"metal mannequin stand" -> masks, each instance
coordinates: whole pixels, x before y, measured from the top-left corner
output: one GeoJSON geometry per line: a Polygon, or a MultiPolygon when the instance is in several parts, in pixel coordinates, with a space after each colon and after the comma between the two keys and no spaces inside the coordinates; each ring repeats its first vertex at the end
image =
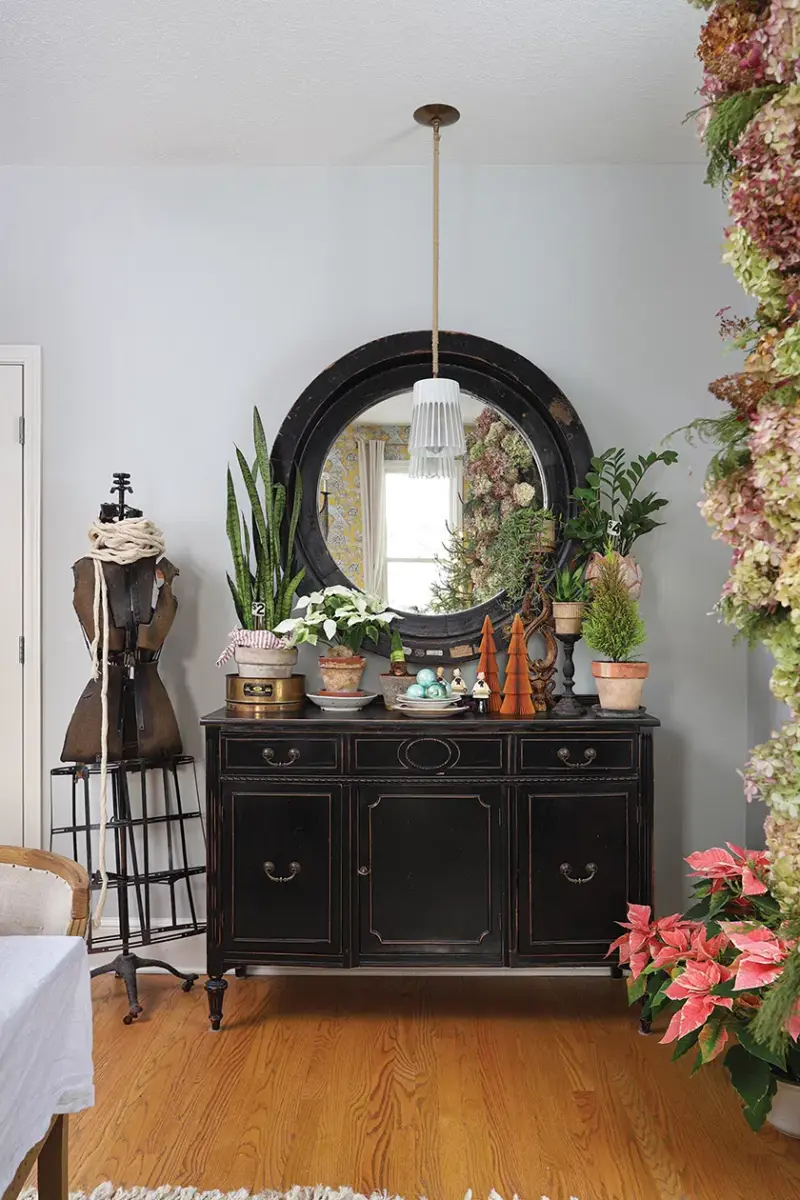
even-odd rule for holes
{"type": "MultiPolygon", "coordinates": [[[[205,874],[205,865],[191,865],[187,829],[202,817],[193,757],[183,755],[156,761],[132,759],[108,764],[112,812],[106,828],[114,849],[109,856],[109,890],[117,896],[119,932],[101,933],[89,924],[87,943],[90,954],[120,950],[112,962],[91,971],[92,977],[113,972],[124,981],[130,1008],[122,1020],[130,1025],[143,1010],[138,997],[137,970],[158,967],[181,979],[184,992],[191,989],[198,975],[181,972],[166,962],[134,954],[131,950],[203,933],[206,926],[198,921],[192,880],[205,874]],[[187,808],[181,795],[180,774],[188,771],[194,796],[187,808]],[[169,917],[154,917],[152,901],[156,896],[168,898],[169,917]],[[166,866],[154,869],[154,856],[166,840],[166,866]],[[153,773],[162,780],[161,795],[156,801],[153,773]],[[180,918],[178,907],[185,900],[189,916],[180,918]],[[157,846],[153,836],[156,830],[165,832],[157,846]]],[[[68,838],[72,857],[86,866],[93,891],[100,890],[100,876],[96,868],[98,822],[92,821],[91,777],[100,775],[100,763],[68,765],[51,770],[51,849],[56,838],[68,838]],[[53,819],[54,791],[60,778],[71,780],[71,821],[57,826],[53,819]]]]}

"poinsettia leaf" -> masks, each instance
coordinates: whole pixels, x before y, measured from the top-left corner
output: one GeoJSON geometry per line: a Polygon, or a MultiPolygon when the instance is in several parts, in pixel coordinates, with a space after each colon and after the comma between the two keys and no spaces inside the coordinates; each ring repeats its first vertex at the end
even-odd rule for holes
{"type": "Polygon", "coordinates": [[[745,1115],[752,1128],[757,1129],[763,1122],[769,1109],[769,1104],[764,1102],[771,1096],[775,1083],[770,1064],[760,1058],[755,1057],[740,1043],[729,1048],[724,1060],[724,1064],[730,1075],[732,1084],[744,1103],[745,1115]]]}
{"type": "Polygon", "coordinates": [[[647,977],[643,975],[639,975],[635,980],[632,976],[628,976],[627,983],[628,1003],[630,1005],[641,999],[645,994],[647,990],[647,977]]]}
{"type": "Polygon", "coordinates": [[[698,1041],[700,1030],[696,1029],[687,1034],[675,1042],[672,1058],[673,1062],[678,1060],[696,1045],[698,1041]]]}
{"type": "Polygon", "coordinates": [[[779,914],[780,910],[779,904],[775,898],[768,894],[756,895],[748,897],[754,907],[760,915],[768,919],[779,914]]]}
{"type": "Polygon", "coordinates": [[[735,988],[736,980],[733,978],[715,985],[710,991],[710,995],[721,997],[731,997],[737,994],[735,988]]]}
{"type": "Polygon", "coordinates": [[[684,914],[685,920],[703,920],[709,915],[710,902],[708,896],[701,901],[688,909],[684,914]]]}
{"type": "Polygon", "coordinates": [[[701,1066],[713,1060],[720,1052],[727,1038],[727,1030],[724,1016],[713,1017],[702,1027],[698,1040],[701,1066]]]}
{"type": "Polygon", "coordinates": [[[756,1040],[748,1026],[737,1027],[737,1035],[740,1045],[752,1055],[784,1071],[786,1070],[786,1051],[775,1051],[756,1040]]]}
{"type": "Polygon", "coordinates": [[[731,896],[727,888],[722,888],[717,892],[712,894],[709,899],[709,903],[707,917],[711,918],[723,910],[730,900],[731,896]]]}
{"type": "Polygon", "coordinates": [[[697,1057],[694,1062],[690,1073],[690,1077],[695,1075],[705,1064],[705,1061],[703,1057],[702,1051],[698,1051],[697,1057]]]}
{"type": "Polygon", "coordinates": [[[662,1010],[664,1006],[670,1003],[670,997],[667,996],[666,989],[672,984],[672,978],[668,975],[656,993],[652,997],[650,1003],[651,1010],[654,1015],[662,1010]]]}

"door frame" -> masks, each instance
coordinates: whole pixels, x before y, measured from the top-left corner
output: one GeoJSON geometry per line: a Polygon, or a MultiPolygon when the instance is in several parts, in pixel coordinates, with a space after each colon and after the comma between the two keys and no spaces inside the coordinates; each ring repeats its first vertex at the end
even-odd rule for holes
{"type": "Polygon", "coordinates": [[[41,347],[32,345],[0,345],[0,366],[13,365],[22,367],[23,391],[24,437],[21,436],[23,460],[23,626],[20,632],[24,638],[25,658],[23,669],[23,842],[26,847],[40,848],[42,844],[42,771],[41,602],[41,398],[41,347]]]}

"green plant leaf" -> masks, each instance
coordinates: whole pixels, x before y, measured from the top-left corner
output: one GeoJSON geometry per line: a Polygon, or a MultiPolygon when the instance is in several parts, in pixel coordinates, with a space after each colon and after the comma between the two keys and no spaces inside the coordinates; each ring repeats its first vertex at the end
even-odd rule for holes
{"type": "Polygon", "coordinates": [[[675,1042],[672,1057],[673,1062],[678,1060],[691,1050],[691,1049],[698,1044],[700,1029],[691,1032],[675,1042]]]}
{"type": "Polygon", "coordinates": [[[736,1031],[739,1042],[749,1054],[783,1071],[786,1069],[786,1051],[778,1051],[757,1041],[747,1025],[738,1026],[736,1031]]]}
{"type": "Polygon", "coordinates": [[[771,1104],[771,1099],[777,1087],[777,1082],[768,1063],[762,1059],[755,1057],[740,1043],[729,1048],[724,1060],[724,1064],[730,1074],[731,1082],[744,1103],[744,1114],[751,1127],[757,1131],[763,1124],[771,1104]]]}
{"type": "Polygon", "coordinates": [[[626,981],[628,1001],[629,1005],[631,1005],[642,998],[646,994],[648,980],[646,976],[640,974],[636,979],[629,975],[626,981]]]}

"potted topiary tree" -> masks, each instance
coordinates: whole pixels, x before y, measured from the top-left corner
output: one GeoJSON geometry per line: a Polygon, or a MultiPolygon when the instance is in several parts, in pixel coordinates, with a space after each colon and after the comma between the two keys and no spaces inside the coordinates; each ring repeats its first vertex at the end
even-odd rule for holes
{"type": "Polygon", "coordinates": [[[234,566],[234,579],[228,574],[227,579],[240,627],[231,632],[229,644],[218,661],[220,665],[233,655],[240,675],[273,678],[289,678],[297,659],[297,650],[291,641],[276,634],[277,626],[290,615],[295,594],[305,574],[304,568],[294,573],[294,545],[302,498],[300,473],[295,473],[291,510],[287,520],[287,496],[285,486],[274,482],[266,439],[258,408],[253,409],[253,431],[255,458],[252,468],[238,446],[236,453],[251,512],[240,511],[231,470],[227,471],[227,515],[226,526],[234,566]]]}
{"type": "Polygon", "coordinates": [[[610,550],[599,561],[590,607],[582,626],[583,637],[587,645],[608,660],[592,662],[592,672],[597,682],[601,709],[619,711],[638,711],[641,704],[643,683],[649,672],[649,664],[631,659],[634,650],[646,640],[645,624],[639,616],[637,602],[633,599],[626,584],[623,567],[618,556],[610,550]]]}

